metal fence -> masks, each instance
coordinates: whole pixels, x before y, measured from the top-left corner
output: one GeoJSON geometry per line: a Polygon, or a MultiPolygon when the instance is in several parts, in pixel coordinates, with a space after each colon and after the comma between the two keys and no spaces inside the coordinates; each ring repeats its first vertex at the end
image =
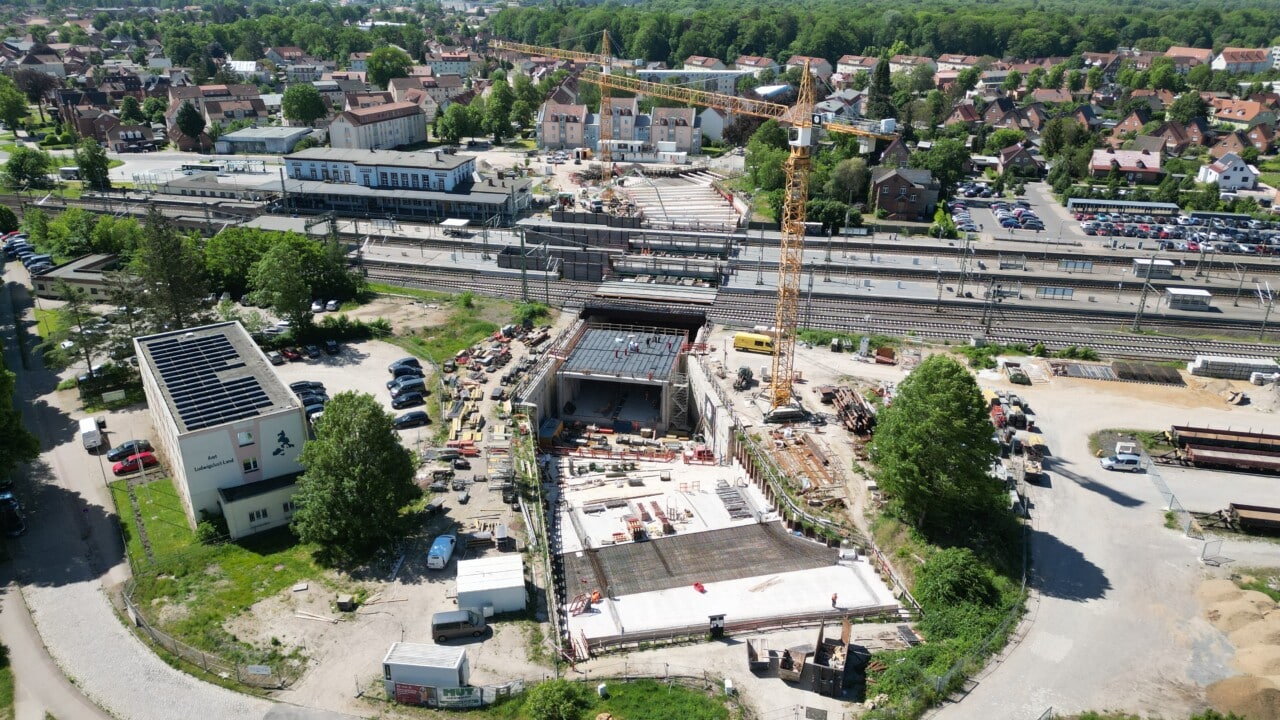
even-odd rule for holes
{"type": "Polygon", "coordinates": [[[1203,539],[1203,534],[1192,516],[1181,504],[1165,482],[1157,466],[1151,459],[1144,449],[1141,454],[1143,465],[1149,478],[1161,496],[1165,504],[1165,509],[1174,514],[1177,527],[1182,531],[1185,536],[1195,539],[1203,539]]]}
{"type": "Polygon", "coordinates": [[[232,679],[243,684],[259,688],[282,689],[296,680],[301,673],[302,664],[292,668],[288,664],[262,665],[236,663],[201,650],[176,639],[153,626],[142,613],[134,602],[133,595],[136,586],[134,580],[128,580],[121,596],[126,614],[132,624],[165,651],[182,660],[224,679],[232,679]]]}

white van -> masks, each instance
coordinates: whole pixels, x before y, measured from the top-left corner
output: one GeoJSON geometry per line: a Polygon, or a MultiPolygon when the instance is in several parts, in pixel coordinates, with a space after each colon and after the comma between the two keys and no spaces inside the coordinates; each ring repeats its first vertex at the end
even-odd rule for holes
{"type": "Polygon", "coordinates": [[[102,445],[103,441],[101,430],[96,419],[92,418],[85,418],[80,421],[80,437],[86,450],[92,452],[96,450],[102,445]]]}
{"type": "Polygon", "coordinates": [[[455,548],[457,540],[453,535],[441,535],[436,538],[431,545],[427,559],[427,568],[432,570],[443,569],[447,566],[451,558],[455,548]]]}
{"type": "Polygon", "coordinates": [[[1136,472],[1142,469],[1142,460],[1140,456],[1132,453],[1118,453],[1118,454],[1102,458],[1099,462],[1104,469],[1116,471],[1136,472]]]}

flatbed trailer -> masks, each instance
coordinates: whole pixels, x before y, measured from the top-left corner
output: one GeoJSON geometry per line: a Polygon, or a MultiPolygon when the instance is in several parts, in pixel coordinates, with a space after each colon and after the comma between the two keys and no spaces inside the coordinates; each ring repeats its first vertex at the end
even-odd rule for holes
{"type": "Polygon", "coordinates": [[[1229,503],[1229,511],[1233,519],[1242,530],[1260,530],[1275,531],[1280,530],[1280,507],[1259,506],[1245,504],[1229,503]]]}
{"type": "Polygon", "coordinates": [[[1221,448],[1228,448],[1234,450],[1253,450],[1271,453],[1280,453],[1280,435],[1236,430],[1205,428],[1190,426],[1171,426],[1170,438],[1175,446],[1181,448],[1189,446],[1221,448]]]}

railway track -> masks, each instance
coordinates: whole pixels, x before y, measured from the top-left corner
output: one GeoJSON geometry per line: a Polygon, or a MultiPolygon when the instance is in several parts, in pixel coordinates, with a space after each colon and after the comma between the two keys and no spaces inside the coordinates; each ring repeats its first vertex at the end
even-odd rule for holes
{"type": "MultiPolygon", "coordinates": [[[[993,324],[985,334],[989,342],[1034,344],[1042,341],[1050,351],[1072,346],[1089,347],[1108,357],[1152,360],[1183,360],[1198,354],[1220,354],[1272,358],[1279,352],[1275,345],[1256,343],[1123,333],[1123,318],[1091,314],[1072,318],[1054,317],[1062,311],[1048,308],[1041,311],[996,311],[993,324]]],[[[846,299],[814,298],[803,314],[806,326],[859,334],[871,333],[941,341],[964,342],[983,333],[982,303],[943,304],[941,312],[933,312],[932,303],[909,303],[900,299],[846,299]]],[[[456,273],[392,264],[369,263],[364,267],[368,279],[397,285],[454,293],[461,285],[479,294],[515,300],[521,297],[520,283],[503,278],[494,278],[475,273],[456,273]]],[[[723,293],[708,311],[709,319],[720,324],[743,327],[773,324],[775,301],[771,293],[723,293]]],[[[529,298],[561,307],[580,307],[595,298],[596,283],[557,281],[545,284],[530,280],[529,298]]],[[[669,304],[636,300],[628,303],[661,311],[669,304]]],[[[1163,326],[1160,318],[1152,316],[1147,327],[1173,331],[1182,325],[1163,326]]],[[[1211,323],[1211,329],[1224,329],[1211,323]]]]}

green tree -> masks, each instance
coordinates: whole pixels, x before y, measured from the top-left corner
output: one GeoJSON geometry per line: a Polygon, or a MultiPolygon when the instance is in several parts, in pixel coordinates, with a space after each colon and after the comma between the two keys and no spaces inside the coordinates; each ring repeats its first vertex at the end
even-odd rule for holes
{"type": "Polygon", "coordinates": [[[6,184],[11,188],[16,190],[37,189],[46,189],[52,186],[52,182],[48,175],[52,162],[50,156],[44,152],[23,146],[17,148],[11,152],[5,164],[5,172],[6,184]]]}
{"type": "Polygon", "coordinates": [[[983,398],[971,374],[952,358],[936,354],[923,362],[900,385],[895,402],[881,413],[870,451],[879,485],[891,497],[895,512],[935,541],[956,540],[1004,510],[1005,497],[1002,485],[989,471],[999,454],[983,398]]]}
{"type": "Polygon", "coordinates": [[[1015,128],[1000,128],[990,133],[987,137],[984,147],[984,153],[990,155],[998,154],[1002,150],[1013,145],[1023,143],[1026,139],[1026,132],[1015,128]]]}
{"type": "Polygon", "coordinates": [[[370,85],[385,89],[391,79],[403,77],[407,77],[409,71],[413,65],[412,59],[401,49],[389,46],[383,46],[374,50],[366,60],[367,79],[370,85]]]}
{"type": "Polygon", "coordinates": [[[13,210],[6,206],[0,206],[0,233],[8,233],[18,230],[20,226],[19,220],[13,210]]]}
{"type": "Polygon", "coordinates": [[[287,318],[295,329],[310,326],[312,316],[310,310],[313,290],[307,279],[307,254],[298,244],[289,242],[277,242],[254,264],[250,277],[251,285],[258,296],[265,300],[279,316],[287,318]]]}
{"type": "Polygon", "coordinates": [[[95,318],[87,292],[83,287],[71,285],[60,278],[57,282],[58,292],[64,301],[62,306],[56,310],[59,319],[58,326],[62,329],[52,334],[46,341],[46,346],[56,348],[61,341],[73,340],[77,352],[83,360],[86,370],[92,368],[108,341],[107,334],[88,327],[88,321],[95,318]]]}
{"type": "Polygon", "coordinates": [[[823,188],[823,193],[828,199],[836,200],[849,204],[864,199],[866,194],[870,176],[866,161],[862,158],[847,158],[839,162],[833,167],[823,188]]]}
{"type": "Polygon", "coordinates": [[[1200,64],[1190,69],[1187,74],[1186,78],[1186,82],[1188,86],[1196,90],[1205,90],[1209,88],[1214,78],[1214,72],[1209,64],[1200,64]]]}
{"type": "Polygon", "coordinates": [[[310,125],[327,114],[325,105],[316,87],[310,83],[298,83],[288,87],[284,92],[281,102],[282,111],[285,118],[290,121],[304,125],[310,125]]]}
{"type": "Polygon", "coordinates": [[[164,101],[157,97],[149,97],[142,103],[142,112],[146,117],[146,121],[150,123],[163,123],[167,107],[164,101]]]}
{"type": "Polygon", "coordinates": [[[530,720],[577,720],[590,705],[585,689],[578,683],[574,683],[564,679],[555,679],[540,683],[527,691],[525,696],[524,709],[530,720]]]}
{"type": "Polygon", "coordinates": [[[1166,109],[1166,119],[1186,124],[1199,117],[1206,117],[1208,113],[1208,105],[1198,92],[1189,91],[1184,93],[1174,100],[1166,109]]]}
{"type": "Polygon", "coordinates": [[[148,208],[138,249],[131,263],[131,268],[145,292],[141,300],[156,325],[162,327],[167,325],[173,329],[185,328],[197,323],[201,315],[201,304],[207,291],[204,277],[202,257],[193,237],[180,235],[165,216],[155,206],[148,208]]]}
{"type": "Polygon", "coordinates": [[[10,130],[15,130],[19,125],[28,112],[27,102],[24,95],[11,78],[5,75],[0,75],[0,119],[7,125],[10,130]]]}
{"type": "Polygon", "coordinates": [[[16,71],[13,75],[13,81],[15,85],[23,94],[26,100],[37,107],[42,125],[45,120],[43,109],[44,102],[49,91],[60,87],[61,83],[58,78],[42,71],[28,68],[16,71]]]}
{"type": "Polygon", "coordinates": [[[92,138],[84,138],[77,147],[74,153],[75,162],[79,170],[79,174],[86,187],[98,191],[108,191],[111,187],[111,182],[109,176],[109,161],[104,147],[92,138]]]}
{"type": "Polygon", "coordinates": [[[200,138],[205,129],[206,123],[205,119],[191,101],[186,100],[179,108],[175,115],[175,124],[184,136],[192,140],[203,144],[200,138]]]}
{"type": "Polygon", "coordinates": [[[29,235],[32,245],[36,247],[43,247],[49,240],[49,217],[43,209],[36,207],[28,207],[24,212],[22,220],[22,229],[29,235]]]}
{"type": "Polygon", "coordinates": [[[883,119],[896,117],[896,109],[892,102],[892,87],[888,56],[881,56],[873,72],[864,114],[870,119],[883,119]]]}
{"type": "Polygon", "coordinates": [[[1066,69],[1065,64],[1060,63],[1051,67],[1046,74],[1044,82],[1045,87],[1053,89],[1061,89],[1065,71],[1066,69]]]}
{"type": "Polygon", "coordinates": [[[317,558],[327,563],[347,563],[365,558],[401,535],[406,528],[406,517],[400,511],[420,493],[413,481],[414,460],[392,427],[392,418],[375,398],[367,394],[344,392],[331,398],[321,419],[315,424],[315,439],[306,443],[299,460],[304,469],[294,500],[297,507],[291,526],[302,541],[317,545],[317,558]]]}
{"type": "Polygon", "coordinates": [[[1016,70],[1010,70],[1001,86],[1004,91],[1008,93],[1016,91],[1022,85],[1022,73],[1016,70]]]}
{"type": "Polygon", "coordinates": [[[438,116],[437,136],[449,143],[457,143],[461,138],[474,134],[475,129],[472,114],[468,107],[458,103],[451,103],[442,116],[438,116]]]}
{"type": "Polygon", "coordinates": [[[510,114],[512,121],[519,127],[522,132],[527,131],[532,128],[536,119],[536,107],[521,99],[517,99],[512,105],[510,114]]]}
{"type": "Polygon", "coordinates": [[[0,354],[0,478],[7,478],[19,464],[34,460],[39,455],[39,443],[37,438],[27,430],[15,400],[16,375],[6,367],[3,356],[0,354]]]}
{"type": "Polygon", "coordinates": [[[140,124],[148,121],[139,102],[136,97],[130,95],[123,98],[120,107],[120,118],[123,123],[132,124],[140,124]]]}
{"type": "Polygon", "coordinates": [[[269,235],[262,231],[249,228],[227,228],[207,240],[204,249],[205,268],[213,286],[237,296],[244,294],[247,290],[252,269],[271,244],[269,235]]]}
{"type": "Polygon", "coordinates": [[[496,144],[501,144],[506,137],[511,134],[511,121],[512,107],[515,101],[515,95],[505,79],[500,79],[493,84],[485,106],[484,124],[487,131],[491,133],[496,144]]]}
{"type": "Polygon", "coordinates": [[[1073,93],[1079,92],[1083,89],[1085,82],[1085,75],[1078,70],[1071,70],[1067,76],[1067,82],[1068,90],[1073,93]]]}
{"type": "Polygon", "coordinates": [[[957,139],[945,138],[934,142],[928,151],[912,153],[909,159],[909,167],[929,169],[942,186],[944,193],[949,193],[963,175],[965,167],[970,158],[970,154],[963,141],[957,139]]]}
{"type": "Polygon", "coordinates": [[[993,582],[990,572],[975,555],[972,550],[965,547],[953,547],[940,550],[932,555],[917,572],[917,580],[914,591],[915,596],[927,613],[960,604],[994,605],[999,600],[999,594],[993,582]]]}
{"type": "Polygon", "coordinates": [[[1101,88],[1104,80],[1103,72],[1099,66],[1094,66],[1087,72],[1087,83],[1090,90],[1095,91],[1101,88]]]}

